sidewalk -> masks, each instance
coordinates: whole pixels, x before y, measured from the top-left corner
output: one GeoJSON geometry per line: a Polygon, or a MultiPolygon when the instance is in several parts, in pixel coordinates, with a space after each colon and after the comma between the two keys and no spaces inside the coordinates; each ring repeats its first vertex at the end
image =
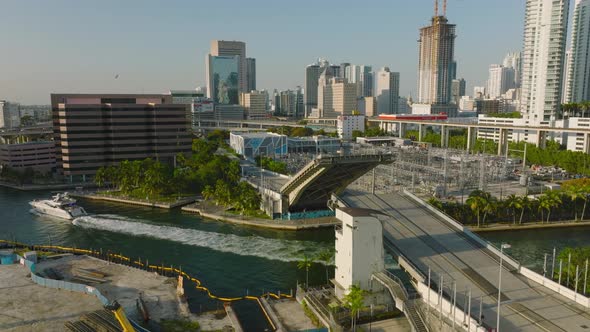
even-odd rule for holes
{"type": "Polygon", "coordinates": [[[341,223],[334,217],[327,217],[299,220],[275,220],[258,218],[246,216],[235,215],[225,212],[223,208],[203,202],[199,202],[181,208],[182,211],[198,214],[205,218],[242,225],[274,229],[287,230],[291,230],[295,231],[299,230],[314,229],[325,227],[332,227],[341,223]]]}
{"type": "Polygon", "coordinates": [[[538,229],[559,228],[576,227],[590,227],[590,221],[576,221],[557,221],[559,222],[539,223],[541,222],[536,223],[512,224],[498,224],[500,223],[489,224],[483,227],[471,226],[467,226],[471,231],[476,232],[484,232],[507,231],[525,230],[538,229]]]}

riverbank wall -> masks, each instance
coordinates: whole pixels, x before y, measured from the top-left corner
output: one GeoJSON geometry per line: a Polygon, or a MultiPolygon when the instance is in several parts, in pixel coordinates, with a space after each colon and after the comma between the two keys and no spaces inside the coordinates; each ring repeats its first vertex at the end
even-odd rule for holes
{"type": "Polygon", "coordinates": [[[92,200],[95,200],[111,202],[134,205],[166,209],[170,209],[179,207],[194,203],[197,199],[196,197],[192,197],[178,200],[174,202],[158,202],[133,198],[127,198],[104,195],[95,193],[75,192],[71,192],[70,196],[92,200]]]}
{"type": "Polygon", "coordinates": [[[314,219],[309,219],[301,221],[273,220],[269,220],[247,217],[237,216],[229,216],[219,211],[207,211],[196,204],[182,207],[181,210],[185,212],[197,214],[204,218],[210,219],[222,222],[226,222],[239,225],[249,226],[272,229],[294,231],[307,230],[330,227],[340,224],[335,218],[331,217],[318,218],[314,219]]]}
{"type": "Polygon", "coordinates": [[[520,225],[509,224],[491,224],[484,227],[468,226],[469,229],[473,232],[479,233],[492,232],[512,231],[529,230],[542,229],[565,228],[590,227],[590,221],[566,221],[562,222],[536,223],[518,224],[520,225]]]}
{"type": "Polygon", "coordinates": [[[74,189],[82,187],[85,188],[96,188],[96,185],[93,183],[67,183],[45,184],[30,184],[20,185],[4,182],[0,182],[0,186],[12,189],[26,191],[54,190],[59,190],[74,189]]]}

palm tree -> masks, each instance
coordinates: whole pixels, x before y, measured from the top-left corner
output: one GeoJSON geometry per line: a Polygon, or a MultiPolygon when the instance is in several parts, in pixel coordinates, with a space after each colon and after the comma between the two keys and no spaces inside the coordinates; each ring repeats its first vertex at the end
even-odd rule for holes
{"type": "Polygon", "coordinates": [[[520,209],[522,208],[521,201],[520,197],[517,196],[513,194],[508,196],[504,203],[507,208],[512,210],[513,219],[513,223],[515,226],[516,222],[516,209],[520,209]]]}
{"type": "Polygon", "coordinates": [[[524,196],[520,198],[520,207],[521,211],[519,220],[519,224],[522,224],[522,220],[524,215],[525,210],[531,208],[531,203],[530,199],[526,196],[524,196]]]}
{"type": "Polygon", "coordinates": [[[485,206],[485,201],[482,197],[478,196],[470,196],[466,201],[467,204],[477,217],[477,221],[478,229],[480,226],[480,213],[483,209],[485,206]]]}
{"type": "Polygon", "coordinates": [[[583,198],[586,194],[583,188],[578,186],[571,186],[566,192],[569,198],[570,198],[574,205],[575,221],[579,220],[578,219],[577,208],[577,200],[583,198]]]}
{"type": "Polygon", "coordinates": [[[590,110],[590,101],[583,101],[577,105],[582,109],[582,117],[585,117],[587,112],[590,110]]]}
{"type": "Polygon", "coordinates": [[[106,177],[107,173],[106,168],[103,166],[98,169],[95,175],[94,180],[98,187],[103,187],[106,181],[106,177]]]}
{"type": "Polygon", "coordinates": [[[318,253],[316,257],[317,260],[323,262],[325,266],[326,272],[326,282],[329,283],[329,274],[328,267],[331,263],[334,256],[334,249],[328,248],[327,248],[318,253]]]}
{"type": "Polygon", "coordinates": [[[366,292],[356,285],[350,286],[348,294],[343,298],[343,302],[344,306],[350,310],[351,320],[351,327],[353,332],[356,331],[356,316],[359,311],[363,308],[364,301],[364,297],[366,292]]]}
{"type": "Polygon", "coordinates": [[[310,269],[312,265],[312,261],[308,255],[306,254],[304,254],[302,258],[297,264],[298,269],[305,269],[306,271],[306,288],[308,288],[308,279],[309,269],[310,269]]]}
{"type": "Polygon", "coordinates": [[[558,206],[562,204],[561,193],[557,191],[550,191],[545,194],[547,196],[548,200],[548,208],[549,206],[548,212],[547,223],[549,223],[550,215],[553,208],[558,206]]]}
{"type": "Polygon", "coordinates": [[[582,197],[581,197],[584,202],[583,207],[581,218],[581,222],[582,221],[584,220],[584,216],[588,199],[589,192],[590,190],[590,186],[583,186],[582,189],[583,194],[582,197]]]}
{"type": "Polygon", "coordinates": [[[497,203],[495,198],[488,194],[481,197],[483,201],[483,207],[482,211],[484,212],[482,223],[485,225],[487,215],[495,213],[497,207],[497,203]]]}
{"type": "Polygon", "coordinates": [[[544,221],[544,212],[545,210],[550,211],[551,207],[551,203],[549,201],[550,199],[546,196],[545,195],[538,198],[538,209],[541,213],[542,214],[541,223],[545,222],[544,221]]]}

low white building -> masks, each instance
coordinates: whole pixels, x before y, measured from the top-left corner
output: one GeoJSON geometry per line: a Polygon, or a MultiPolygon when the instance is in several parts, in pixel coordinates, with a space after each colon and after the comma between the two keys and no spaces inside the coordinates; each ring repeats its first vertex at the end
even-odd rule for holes
{"type": "Polygon", "coordinates": [[[371,277],[374,273],[383,271],[385,268],[384,264],[383,231],[382,223],[376,216],[380,212],[371,210],[355,208],[337,208],[335,217],[342,222],[341,226],[336,228],[335,255],[335,274],[334,283],[336,296],[341,299],[347,294],[352,285],[358,286],[362,289],[370,292],[366,298],[366,302],[383,301],[384,289],[378,282],[371,282],[371,277]]]}
{"type": "Polygon", "coordinates": [[[338,116],[337,121],[337,132],[340,138],[346,140],[350,140],[353,138],[352,134],[354,130],[364,132],[365,130],[365,116],[361,115],[345,115],[341,116],[338,116]]]}
{"type": "Polygon", "coordinates": [[[258,156],[275,156],[287,154],[288,150],[288,143],[287,136],[273,133],[236,133],[230,132],[230,146],[239,154],[247,158],[254,158],[258,156]]]}
{"type": "MultiPolygon", "coordinates": [[[[535,126],[553,128],[582,129],[586,130],[590,129],[590,118],[584,118],[574,117],[564,120],[559,120],[550,122],[546,121],[535,123],[526,119],[510,118],[487,117],[484,115],[479,115],[478,124],[482,124],[494,126],[500,125],[505,126],[535,126]]],[[[586,152],[590,150],[590,140],[587,141],[585,133],[565,132],[548,132],[546,140],[553,140],[564,145],[569,150],[573,151],[586,152]]],[[[532,144],[536,144],[540,141],[536,130],[510,129],[507,134],[508,141],[513,142],[525,141],[532,144]]],[[[488,139],[498,143],[500,132],[498,128],[488,127],[490,128],[479,128],[477,137],[481,139],[488,139]]]]}

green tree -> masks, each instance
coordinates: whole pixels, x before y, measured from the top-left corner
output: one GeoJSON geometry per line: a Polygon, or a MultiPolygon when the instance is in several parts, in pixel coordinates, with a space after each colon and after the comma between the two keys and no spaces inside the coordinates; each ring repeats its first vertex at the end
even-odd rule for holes
{"type": "Polygon", "coordinates": [[[310,257],[306,254],[305,253],[302,257],[302,258],[297,264],[298,269],[305,270],[306,272],[306,288],[310,287],[309,286],[308,279],[309,273],[309,269],[310,269],[312,265],[312,261],[310,257]]]}
{"type": "Polygon", "coordinates": [[[477,220],[478,227],[481,227],[480,218],[482,211],[483,213],[483,221],[485,224],[485,220],[488,214],[495,212],[495,202],[491,194],[480,190],[476,190],[471,193],[466,201],[467,204],[476,216],[477,220]]]}
{"type": "Polygon", "coordinates": [[[25,115],[21,117],[20,122],[20,126],[31,126],[35,124],[35,121],[33,117],[29,115],[25,115]]]}
{"type": "Polygon", "coordinates": [[[364,137],[365,133],[359,130],[353,130],[352,133],[352,139],[355,140],[356,140],[357,137],[364,137]]]}
{"type": "MultiPolygon", "coordinates": [[[[568,285],[567,286],[575,289],[576,277],[576,267],[579,266],[578,271],[578,290],[583,288],[585,266],[590,259],[590,247],[579,247],[575,248],[567,247],[559,252],[557,259],[563,261],[562,273],[561,278],[562,282],[566,283],[568,279],[567,276],[570,276],[568,285]],[[571,256],[571,260],[570,264],[566,264],[571,256]]],[[[559,278],[559,270],[556,270],[554,276],[555,280],[559,278]]],[[[587,286],[587,289],[590,289],[590,281],[587,286]]]]}
{"type": "Polygon", "coordinates": [[[547,223],[549,222],[551,213],[553,208],[560,206],[562,204],[561,193],[558,191],[554,191],[552,190],[547,192],[543,195],[547,198],[546,206],[548,207],[547,219],[547,223]]]}
{"type": "Polygon", "coordinates": [[[440,200],[435,197],[430,197],[427,202],[429,204],[441,211],[443,210],[443,204],[440,200]]]}
{"type": "Polygon", "coordinates": [[[508,196],[506,200],[505,199],[504,204],[507,208],[512,210],[513,222],[513,224],[516,224],[516,209],[521,210],[522,208],[522,202],[521,198],[513,194],[508,196]]]}
{"type": "Polygon", "coordinates": [[[522,224],[522,220],[524,215],[525,210],[531,208],[531,203],[530,199],[526,196],[522,196],[524,197],[520,197],[520,211],[521,211],[519,219],[519,224],[522,224]]]}
{"type": "Polygon", "coordinates": [[[328,248],[319,252],[316,258],[319,261],[323,262],[325,266],[326,274],[326,283],[329,283],[329,273],[328,268],[331,263],[332,263],[332,259],[334,258],[334,249],[328,248]]]}
{"type": "Polygon", "coordinates": [[[103,166],[98,169],[94,177],[94,180],[98,187],[102,187],[104,186],[106,181],[107,171],[105,167],[103,166]]]}
{"type": "Polygon", "coordinates": [[[546,196],[540,196],[538,199],[538,205],[537,207],[539,212],[541,212],[541,223],[545,222],[544,221],[544,213],[545,211],[549,212],[551,208],[551,206],[550,199],[546,196]]]}
{"type": "Polygon", "coordinates": [[[574,220],[576,221],[578,220],[577,201],[586,197],[587,193],[586,193],[584,188],[582,187],[576,186],[572,186],[566,191],[565,192],[572,202],[574,206],[574,220]]]}
{"type": "Polygon", "coordinates": [[[352,285],[349,289],[348,294],[345,295],[342,302],[344,307],[348,308],[350,313],[351,319],[351,327],[352,331],[356,331],[356,317],[359,311],[363,308],[364,304],[364,299],[366,292],[356,285],[352,285]]]}

